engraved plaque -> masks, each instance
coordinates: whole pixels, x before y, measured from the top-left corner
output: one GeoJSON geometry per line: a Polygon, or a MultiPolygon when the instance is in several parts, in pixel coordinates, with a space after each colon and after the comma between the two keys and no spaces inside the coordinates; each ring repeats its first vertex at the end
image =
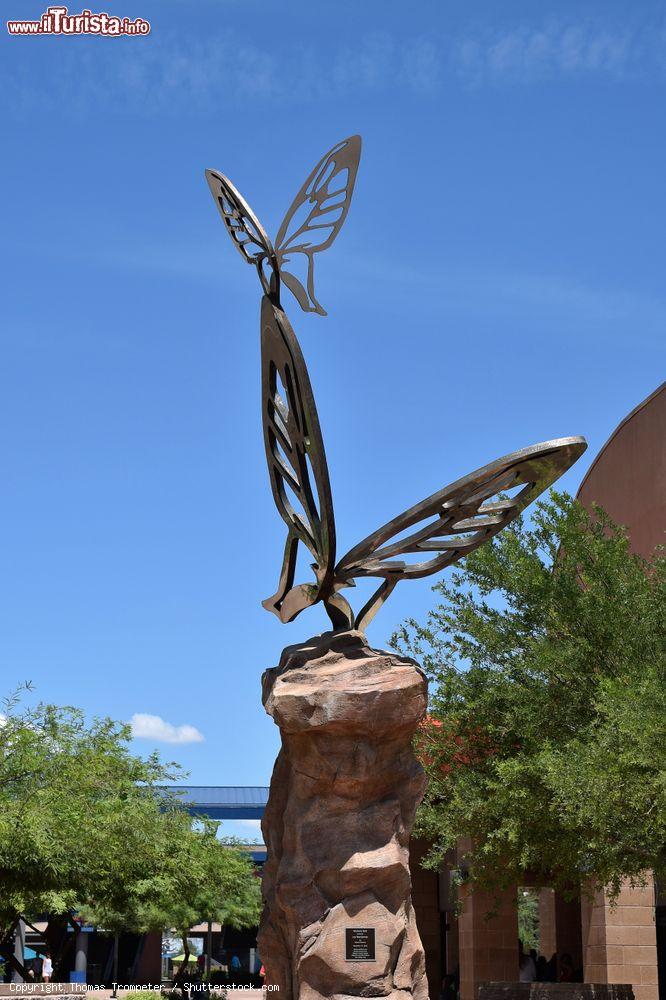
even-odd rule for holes
{"type": "Polygon", "coordinates": [[[375,961],[375,928],[352,927],[345,929],[346,961],[375,961]]]}

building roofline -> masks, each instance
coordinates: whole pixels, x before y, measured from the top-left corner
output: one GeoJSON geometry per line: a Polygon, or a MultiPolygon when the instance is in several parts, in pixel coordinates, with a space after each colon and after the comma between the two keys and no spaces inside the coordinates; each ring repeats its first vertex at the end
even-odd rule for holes
{"type": "Polygon", "coordinates": [[[597,454],[594,460],[588,469],[579,486],[576,496],[579,496],[588,479],[605,452],[619,433],[624,427],[628,423],[643,409],[655,399],[658,395],[666,390],[666,381],[664,381],[649,395],[624,417],[611,434],[597,454]]]}
{"type": "Polygon", "coordinates": [[[169,790],[204,789],[213,789],[218,790],[222,789],[236,791],[253,791],[257,790],[262,791],[268,791],[269,787],[265,785],[253,786],[241,785],[235,786],[204,784],[199,785],[187,783],[181,785],[175,784],[171,784],[160,786],[169,790]]]}
{"type": "Polygon", "coordinates": [[[206,815],[214,819],[261,819],[267,806],[269,791],[268,786],[186,785],[163,785],[162,789],[172,794],[179,803],[183,807],[192,815],[206,815]]]}

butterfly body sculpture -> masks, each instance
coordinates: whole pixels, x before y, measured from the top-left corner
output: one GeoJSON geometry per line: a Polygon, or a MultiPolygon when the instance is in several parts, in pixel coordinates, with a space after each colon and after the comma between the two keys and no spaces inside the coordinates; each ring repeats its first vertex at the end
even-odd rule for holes
{"type": "Polygon", "coordinates": [[[335,629],[364,629],[400,580],[427,576],[454,563],[498,533],[572,465],[587,447],[581,437],[555,439],[513,452],[452,483],[385,524],[336,561],[336,534],[329,474],[314,395],[300,345],[280,302],[282,283],[294,295],[303,310],[326,315],[314,292],[314,255],[332,244],[348,213],[360,156],[361,138],[354,135],[333,147],[316,165],[290,207],[273,244],[246,201],[226,177],[216,171],[206,170],[207,181],[231,238],[245,260],[256,267],[264,292],[261,308],[262,398],[264,440],[273,500],[288,530],[278,590],[262,604],[284,622],[292,621],[303,609],[322,601],[335,629]],[[341,591],[365,576],[380,579],[377,590],[356,616],[341,591]],[[295,583],[298,549],[302,544],[312,556],[313,582],[295,583]],[[283,266],[299,253],[307,259],[306,285],[283,266]]]}

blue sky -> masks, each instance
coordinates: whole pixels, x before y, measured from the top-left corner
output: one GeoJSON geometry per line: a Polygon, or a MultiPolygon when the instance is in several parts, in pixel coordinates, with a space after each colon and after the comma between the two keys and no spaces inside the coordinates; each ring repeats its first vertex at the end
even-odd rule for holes
{"type": "MultiPolygon", "coordinates": [[[[105,0],[102,10],[152,21],[149,38],[1,38],[0,91],[3,104],[2,363],[0,367],[1,498],[0,667],[4,690],[29,677],[41,698],[128,720],[136,713],[160,718],[136,749],[158,748],[190,770],[193,783],[268,783],[278,740],[260,705],[260,672],[276,662],[281,649],[326,627],[319,608],[284,627],[259,605],[276,587],[284,533],[268,491],[260,424],[258,282],[229,244],[204,181],[204,167],[222,169],[238,184],[272,235],[309,170],[330,144],[357,131],[365,146],[352,207],[339,241],[317,263],[317,291],[329,317],[307,316],[288,304],[310,368],[328,451],[341,553],[387,519],[446,483],[507,452],[550,437],[584,433],[590,450],[563,482],[572,492],[611,430],[663,377],[666,294],[664,283],[666,10],[650,3],[418,1],[412,4],[286,0],[105,0]]],[[[379,646],[403,617],[424,614],[434,600],[427,580],[401,585],[368,631],[379,646]]],[[[39,17],[46,4],[3,0],[3,18],[39,17]]]]}

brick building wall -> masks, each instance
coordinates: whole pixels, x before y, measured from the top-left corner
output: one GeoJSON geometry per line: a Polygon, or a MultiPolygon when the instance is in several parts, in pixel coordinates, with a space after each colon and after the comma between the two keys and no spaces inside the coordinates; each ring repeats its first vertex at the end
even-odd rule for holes
{"type": "Polygon", "coordinates": [[[632,888],[627,884],[622,888],[616,907],[612,905],[603,893],[597,892],[592,900],[583,899],[581,906],[585,982],[613,983],[630,983],[633,987],[636,1000],[658,1000],[658,988],[654,893],[654,886],[651,879],[645,888],[632,888]]]}
{"type": "Polygon", "coordinates": [[[444,948],[441,930],[441,918],[439,905],[438,872],[422,869],[421,862],[429,846],[426,842],[419,840],[412,840],[410,844],[410,868],[412,883],[412,900],[415,910],[417,925],[426,955],[426,968],[430,993],[431,997],[438,997],[443,975],[443,964],[442,959],[444,948]]]}
{"type": "Polygon", "coordinates": [[[518,927],[516,897],[516,889],[502,893],[498,900],[495,895],[478,890],[469,893],[463,885],[461,889],[462,910],[458,922],[460,974],[460,1000],[476,1000],[478,988],[483,981],[517,981],[519,973],[518,964],[518,927]],[[489,912],[496,914],[488,919],[489,912]]]}

